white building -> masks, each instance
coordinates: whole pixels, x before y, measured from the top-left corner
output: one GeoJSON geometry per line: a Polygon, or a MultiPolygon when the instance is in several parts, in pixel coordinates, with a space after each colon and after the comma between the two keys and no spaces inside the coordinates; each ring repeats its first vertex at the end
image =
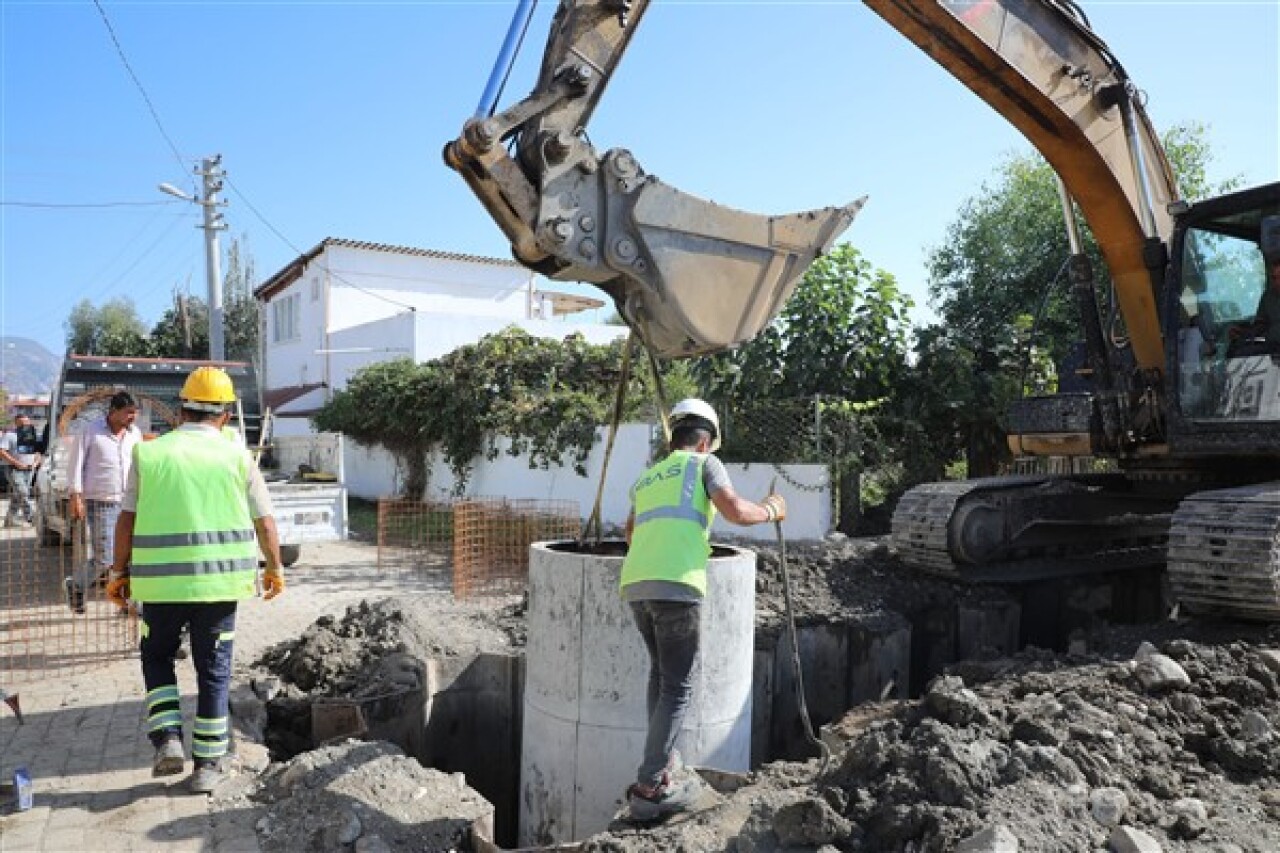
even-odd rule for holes
{"type": "Polygon", "coordinates": [[[607,343],[625,334],[627,328],[596,323],[568,323],[559,317],[604,305],[603,301],[539,289],[537,275],[513,261],[329,237],[273,275],[254,292],[263,305],[262,319],[264,405],[271,406],[278,435],[309,431],[308,418],[359,369],[374,362],[406,357],[422,363],[514,324],[537,336],[561,338],[578,331],[593,343],[607,343]]]}

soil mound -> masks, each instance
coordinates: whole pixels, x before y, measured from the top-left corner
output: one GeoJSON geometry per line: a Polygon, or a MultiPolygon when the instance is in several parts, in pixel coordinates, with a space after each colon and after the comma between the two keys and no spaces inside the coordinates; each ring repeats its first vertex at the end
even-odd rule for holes
{"type": "MultiPolygon", "coordinates": [[[[1264,851],[1280,850],[1280,631],[1272,630],[1261,644],[1241,640],[1215,645],[1180,636],[1141,646],[1130,659],[1081,658],[1034,651],[1007,659],[966,666],[966,677],[947,675],[934,680],[920,700],[896,704],[840,745],[825,778],[814,782],[818,762],[769,764],[721,806],[676,827],[593,836],[583,850],[631,853],[679,849],[763,853],[788,849],[856,851],[1063,851],[1067,850],[1264,851]]],[[[1202,629],[1191,623],[1181,633],[1195,635],[1202,629]]]]}

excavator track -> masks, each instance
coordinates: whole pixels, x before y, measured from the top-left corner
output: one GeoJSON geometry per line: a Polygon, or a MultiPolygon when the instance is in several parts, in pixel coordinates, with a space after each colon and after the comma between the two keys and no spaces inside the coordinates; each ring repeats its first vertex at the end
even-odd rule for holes
{"type": "Polygon", "coordinates": [[[1280,481],[1198,493],[1183,499],[1173,517],[1168,549],[1168,571],[1171,588],[1178,601],[1188,610],[1270,621],[1280,620],[1280,481]]]}
{"type": "Polygon", "coordinates": [[[900,500],[892,518],[892,541],[901,559],[910,566],[937,575],[972,582],[1020,582],[1154,566],[1164,562],[1168,528],[1176,500],[1133,494],[1122,475],[1045,476],[1011,476],[925,484],[909,490],[900,500]]]}

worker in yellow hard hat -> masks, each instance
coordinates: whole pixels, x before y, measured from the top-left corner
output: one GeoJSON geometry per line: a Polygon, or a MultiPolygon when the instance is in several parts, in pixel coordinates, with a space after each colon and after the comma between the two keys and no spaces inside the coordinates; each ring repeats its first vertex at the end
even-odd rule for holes
{"type": "Polygon", "coordinates": [[[261,584],[268,600],[285,590],[277,531],[265,482],[244,445],[224,440],[221,434],[237,396],[231,379],[223,369],[205,366],[190,373],[180,393],[180,427],[153,441],[136,445],[118,522],[108,595],[122,604],[127,597],[143,604],[140,649],[146,693],[147,733],[154,746],[153,776],[174,775],[184,770],[183,724],[174,662],[184,628],[189,632],[192,658],[198,677],[198,700],[191,741],[194,770],[189,782],[192,792],[210,793],[225,776],[224,758],[229,744],[228,694],[237,603],[257,594],[259,549],[266,562],[261,584]]]}
{"type": "Polygon", "coordinates": [[[714,455],[721,441],[719,420],[713,407],[701,399],[692,398],[679,401],[671,412],[670,454],[644,472],[631,489],[632,507],[626,527],[629,546],[621,572],[620,588],[651,658],[647,694],[648,725],[643,757],[634,784],[626,791],[631,819],[643,821],[690,809],[699,795],[697,777],[681,765],[675,746],[693,692],[692,671],[700,643],[700,606],[707,589],[707,562],[710,555],[709,534],[716,509],[730,522],[744,526],[785,520],[787,504],[781,494],[769,494],[760,504],[737,495],[723,463],[714,455]]]}

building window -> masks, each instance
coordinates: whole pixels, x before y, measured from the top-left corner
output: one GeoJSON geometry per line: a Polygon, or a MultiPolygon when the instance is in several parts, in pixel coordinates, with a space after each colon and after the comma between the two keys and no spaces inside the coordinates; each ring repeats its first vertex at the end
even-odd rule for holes
{"type": "Polygon", "coordinates": [[[273,330],[272,339],[274,343],[278,343],[300,339],[300,294],[293,294],[274,301],[272,307],[273,330]]]}

